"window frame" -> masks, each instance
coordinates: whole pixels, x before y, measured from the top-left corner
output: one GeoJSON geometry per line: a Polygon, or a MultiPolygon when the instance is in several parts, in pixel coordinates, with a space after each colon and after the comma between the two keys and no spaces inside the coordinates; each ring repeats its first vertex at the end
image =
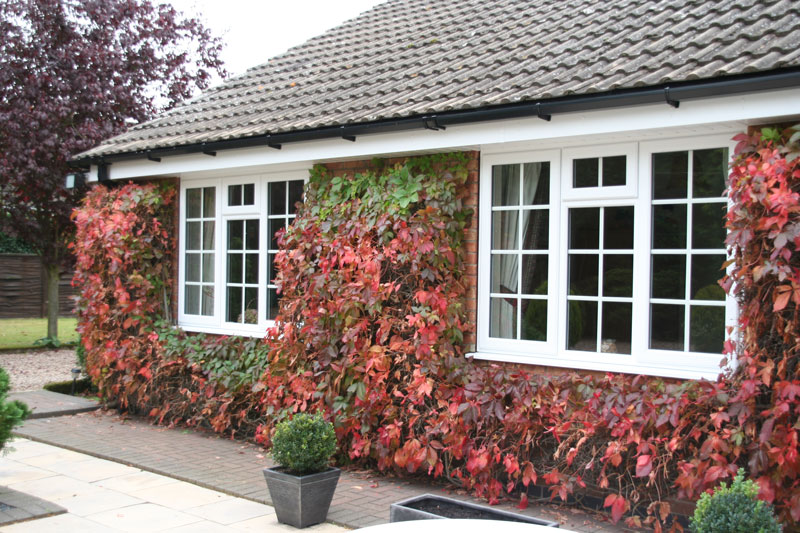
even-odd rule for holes
{"type": "Polygon", "coordinates": [[[226,335],[257,337],[263,336],[267,328],[274,325],[274,320],[265,320],[266,305],[268,262],[268,184],[273,182],[301,180],[307,185],[310,170],[306,168],[209,178],[181,179],[180,185],[178,247],[178,302],[177,325],[187,331],[226,335]],[[215,187],[215,240],[214,313],[210,316],[185,314],[186,224],[186,189],[215,187]],[[254,325],[227,321],[226,309],[227,287],[227,222],[234,220],[248,220],[258,218],[259,235],[258,296],[258,321],[254,325]],[[255,188],[255,205],[227,206],[229,185],[243,185],[254,182],[255,188]]]}
{"type": "Polygon", "coordinates": [[[557,305],[553,304],[554,289],[557,285],[560,258],[556,252],[558,240],[557,226],[553,219],[553,207],[560,203],[561,191],[552,177],[561,173],[561,161],[558,149],[511,154],[496,154],[483,156],[481,162],[482,171],[479,196],[482,201],[478,212],[487,213],[489,222],[484,232],[480,230],[485,227],[479,223],[478,306],[477,320],[479,325],[486,324],[485,328],[478,328],[478,345],[487,348],[489,352],[509,354],[511,356],[524,356],[532,350],[537,353],[544,352],[552,352],[556,349],[557,305]],[[503,339],[489,337],[489,325],[491,254],[491,220],[492,166],[521,164],[531,162],[550,162],[550,188],[548,246],[548,295],[547,341],[503,339]]]}
{"type": "MultiPolygon", "coordinates": [[[[692,151],[714,148],[728,148],[728,162],[732,157],[735,144],[728,135],[723,135],[675,137],[634,143],[589,145],[550,150],[530,150],[522,152],[496,153],[482,156],[479,185],[478,274],[476,352],[472,356],[479,359],[598,371],[610,371],[680,378],[700,378],[715,379],[720,370],[721,354],[649,349],[651,284],[652,156],[655,152],[692,151]],[[542,342],[489,338],[489,287],[491,271],[491,217],[492,166],[542,161],[545,156],[551,158],[551,197],[548,287],[557,287],[557,294],[548,289],[548,341],[542,342]],[[570,207],[606,207],[634,205],[634,220],[631,355],[600,352],[584,352],[566,349],[566,318],[568,278],[568,216],[570,207]],[[572,189],[572,159],[602,156],[604,149],[626,147],[625,155],[634,154],[634,159],[627,162],[629,177],[633,168],[633,182],[623,186],[572,189]]],[[[736,326],[738,309],[734,299],[727,295],[724,302],[726,326],[736,326]]],[[[726,331],[726,339],[732,336],[726,331]]]]}
{"type": "Polygon", "coordinates": [[[563,173],[561,183],[563,201],[578,200],[588,200],[595,201],[599,199],[627,199],[636,198],[638,185],[637,172],[637,143],[617,143],[613,144],[607,144],[566,148],[561,151],[563,173]],[[621,186],[603,186],[601,182],[595,187],[578,188],[573,186],[574,170],[573,161],[577,159],[610,157],[615,156],[626,156],[626,175],[635,178],[621,186]]]}

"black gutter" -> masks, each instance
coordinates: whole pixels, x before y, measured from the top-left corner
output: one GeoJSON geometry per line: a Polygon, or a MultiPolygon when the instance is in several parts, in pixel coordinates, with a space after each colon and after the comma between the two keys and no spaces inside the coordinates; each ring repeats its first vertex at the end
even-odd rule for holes
{"type": "Polygon", "coordinates": [[[362,135],[423,129],[444,130],[447,126],[490,121],[534,117],[550,120],[550,116],[558,114],[660,103],[678,107],[681,100],[704,98],[741,93],[790,88],[800,86],[800,69],[795,68],[778,72],[725,77],[695,82],[686,82],[642,88],[617,90],[608,92],[565,97],[467,110],[453,111],[391,120],[303,130],[272,135],[268,134],[220,141],[197,143],[179,146],[129,152],[72,160],[71,166],[84,168],[90,164],[105,166],[113,162],[144,158],[158,162],[161,157],[199,153],[210,155],[223,150],[268,146],[278,149],[284,144],[298,142],[337,138],[353,141],[362,135]]]}

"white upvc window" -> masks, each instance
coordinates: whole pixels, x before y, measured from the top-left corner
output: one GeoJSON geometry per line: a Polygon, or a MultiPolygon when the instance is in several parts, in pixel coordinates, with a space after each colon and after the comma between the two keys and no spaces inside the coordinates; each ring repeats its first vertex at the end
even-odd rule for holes
{"type": "Polygon", "coordinates": [[[727,325],[735,325],[736,307],[717,284],[726,257],[724,219],[727,202],[723,194],[731,144],[728,136],[720,136],[485,155],[481,159],[477,349],[476,358],[605,371],[615,371],[686,378],[717,377],[727,325]]]}
{"type": "Polygon", "coordinates": [[[303,201],[303,187],[309,172],[302,170],[248,176],[182,181],[180,209],[179,309],[178,324],[189,331],[256,336],[263,335],[277,314],[279,297],[274,281],[276,274],[274,262],[278,247],[275,232],[288,226],[295,217],[297,203],[303,201]]]}

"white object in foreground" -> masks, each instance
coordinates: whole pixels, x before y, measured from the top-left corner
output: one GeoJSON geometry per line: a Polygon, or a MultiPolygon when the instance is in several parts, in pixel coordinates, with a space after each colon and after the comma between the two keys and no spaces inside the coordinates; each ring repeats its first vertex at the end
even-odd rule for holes
{"type": "Polygon", "coordinates": [[[377,525],[364,528],[357,530],[364,533],[396,533],[412,531],[416,533],[484,533],[488,531],[508,533],[553,533],[557,531],[565,533],[574,533],[569,530],[561,529],[526,523],[505,521],[470,519],[433,519],[429,520],[421,520],[397,522],[377,525]]]}

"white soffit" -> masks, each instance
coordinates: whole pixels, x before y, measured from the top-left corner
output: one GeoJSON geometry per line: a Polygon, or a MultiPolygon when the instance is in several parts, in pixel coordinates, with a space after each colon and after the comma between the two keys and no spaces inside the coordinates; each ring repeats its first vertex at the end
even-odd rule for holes
{"type": "MultiPolygon", "coordinates": [[[[143,159],[114,162],[109,167],[109,177],[114,180],[166,176],[192,177],[233,170],[240,173],[297,168],[324,161],[384,157],[429,152],[468,149],[479,149],[484,153],[499,153],[531,147],[563,146],[585,142],[593,136],[612,135],[618,139],[630,138],[640,140],[649,136],[682,135],[731,132],[745,129],[747,125],[800,117],[800,88],[682,101],[678,109],[662,104],[553,115],[550,123],[535,117],[451,126],[443,131],[419,130],[359,136],[354,143],[343,139],[333,139],[284,144],[281,150],[267,147],[249,148],[219,151],[215,157],[202,154],[163,156],[160,162],[143,159]]],[[[90,180],[97,180],[97,167],[92,166],[90,180]]]]}

